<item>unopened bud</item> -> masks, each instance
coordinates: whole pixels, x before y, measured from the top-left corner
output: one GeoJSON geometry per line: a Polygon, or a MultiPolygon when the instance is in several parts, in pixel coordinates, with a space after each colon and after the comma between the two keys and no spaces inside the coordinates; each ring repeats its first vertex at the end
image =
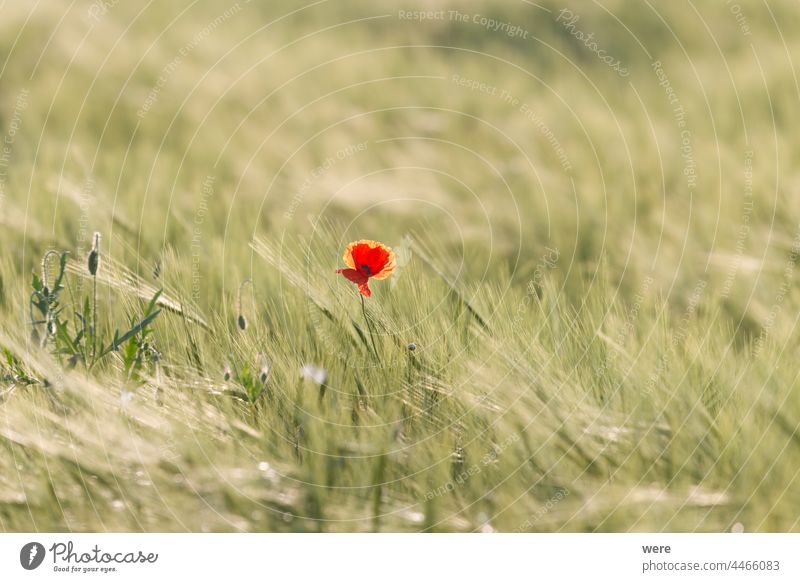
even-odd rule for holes
{"type": "Polygon", "coordinates": [[[94,235],[92,248],[88,257],[87,265],[90,275],[96,276],[99,266],[99,262],[100,258],[99,253],[99,247],[101,236],[99,232],[95,232],[94,235]]]}

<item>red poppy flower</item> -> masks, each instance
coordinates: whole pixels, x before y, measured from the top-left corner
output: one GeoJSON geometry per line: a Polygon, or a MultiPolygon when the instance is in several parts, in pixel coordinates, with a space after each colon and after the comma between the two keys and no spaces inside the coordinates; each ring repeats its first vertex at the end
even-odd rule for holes
{"type": "Polygon", "coordinates": [[[349,244],[343,256],[344,263],[350,268],[335,271],[357,285],[360,293],[366,297],[371,297],[371,292],[368,283],[369,278],[379,279],[385,279],[393,273],[396,264],[395,255],[391,248],[379,242],[370,240],[359,240],[349,244]]]}

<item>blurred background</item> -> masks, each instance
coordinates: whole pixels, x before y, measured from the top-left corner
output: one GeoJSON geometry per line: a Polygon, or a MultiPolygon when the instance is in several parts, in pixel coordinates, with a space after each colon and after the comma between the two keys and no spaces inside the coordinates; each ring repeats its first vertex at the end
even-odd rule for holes
{"type": "Polygon", "coordinates": [[[397,240],[408,232],[423,230],[464,261],[471,277],[529,279],[547,244],[569,260],[556,276],[590,280],[602,256],[615,283],[632,293],[644,276],[654,275],[656,289],[681,303],[701,279],[727,290],[720,306],[737,322],[762,319],[783,276],[783,263],[797,229],[797,143],[793,138],[799,89],[793,57],[798,39],[795,3],[791,1],[742,5],[731,2],[676,2],[655,6],[646,2],[562,3],[548,2],[324,2],[147,3],[103,0],[94,3],[6,2],[2,9],[0,109],[7,135],[14,119],[18,120],[2,177],[2,222],[10,260],[25,272],[48,245],[86,246],[86,229],[107,232],[113,255],[154,265],[169,246],[188,270],[193,254],[205,281],[197,298],[203,308],[219,296],[218,278],[248,271],[240,259],[253,235],[311,231],[311,216],[341,221],[354,234],[397,240]]]}
{"type": "MultiPolygon", "coordinates": [[[[9,335],[27,333],[29,277],[49,248],[66,249],[81,262],[100,231],[104,264],[121,266],[203,317],[217,333],[194,344],[178,325],[162,328],[177,387],[211,382],[193,370],[208,362],[204,375],[219,377],[229,354],[263,349],[234,335],[238,288],[248,278],[271,305],[252,319],[260,323],[285,314],[283,338],[300,338],[307,301],[283,295],[279,274],[258,257],[256,239],[295,255],[313,248],[313,260],[297,264],[332,274],[348,241],[370,237],[403,249],[413,239],[428,256],[416,262],[417,291],[409,283],[385,305],[415,322],[427,298],[471,297],[520,352],[481,338],[476,349],[493,350],[489,365],[442,340],[431,360],[453,364],[452,385],[490,384],[514,367],[493,354],[519,354],[529,380],[551,395],[562,382],[575,382],[574,394],[624,415],[600,429],[572,415],[574,442],[590,438],[586,457],[543,446],[556,460],[525,464],[534,454],[514,439],[514,453],[500,477],[470,484],[476,497],[496,487],[507,496],[490,507],[453,503],[471,517],[441,529],[482,529],[485,515],[498,511],[497,529],[514,530],[556,494],[572,491],[560,510],[527,529],[728,529],[741,520],[760,529],[797,529],[798,521],[787,507],[798,486],[796,436],[797,314],[800,309],[796,265],[800,252],[800,117],[797,60],[800,50],[797,0],[605,1],[365,0],[174,2],[6,0],[0,4],[0,324],[9,335]],[[632,419],[630,403],[605,393],[607,368],[617,374],[629,395],[653,402],[646,415],[632,419]],[[559,304],[557,315],[527,311],[522,326],[512,319],[515,308],[533,296],[559,304]],[[654,482],[684,487],[674,496],[640,482],[645,474],[654,482]],[[743,422],[752,403],[767,396],[759,421],[743,422]],[[647,519],[621,501],[649,504],[647,519]],[[544,473],[548,479],[533,494],[527,487],[544,473]],[[422,281],[438,277],[448,283],[434,289],[422,281]],[[686,350],[663,363],[663,352],[686,350]]],[[[216,442],[216,424],[200,444],[220,454],[208,468],[188,443],[205,501],[224,518],[186,501],[184,516],[202,515],[202,524],[141,511],[109,528],[283,528],[282,518],[257,518],[216,490],[214,467],[234,481],[241,476],[235,444],[216,442]]],[[[47,527],[64,527],[44,486],[39,518],[47,527]]],[[[313,518],[323,501],[299,497],[279,502],[313,518]]],[[[420,439],[433,459],[449,459],[454,442],[420,439]]],[[[531,419],[542,403],[517,404],[508,391],[500,403],[531,419]]],[[[360,529],[348,522],[350,508],[331,493],[343,529],[360,529]]],[[[311,332],[296,352],[317,355],[323,350],[311,332]]],[[[277,447],[263,457],[292,464],[294,451],[277,447]]],[[[29,527],[25,515],[0,513],[6,527],[29,527]]],[[[294,374],[293,343],[274,357],[294,374]]],[[[557,433],[562,419],[555,412],[537,444],[557,433]]],[[[128,307],[103,288],[100,300],[119,310],[128,307]]],[[[182,496],[181,483],[165,475],[162,487],[182,496]]],[[[99,527],[92,517],[74,518],[70,527],[99,527]]],[[[186,426],[216,418],[215,404],[186,426]]],[[[493,425],[494,408],[469,427],[493,425]]],[[[422,518],[414,514],[396,528],[417,528],[422,518]]],[[[423,470],[404,464],[397,474],[415,477],[423,470]]],[[[306,465],[300,480],[324,479],[306,465]]],[[[0,480],[0,492],[17,492],[18,484],[0,480]]],[[[21,408],[16,423],[31,417],[21,408]]]]}

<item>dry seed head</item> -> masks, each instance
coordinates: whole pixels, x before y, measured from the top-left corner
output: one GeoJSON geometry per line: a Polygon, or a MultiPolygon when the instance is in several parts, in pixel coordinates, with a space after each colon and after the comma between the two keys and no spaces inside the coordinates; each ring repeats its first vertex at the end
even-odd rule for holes
{"type": "Polygon", "coordinates": [[[321,386],[325,384],[327,380],[327,370],[321,367],[310,364],[305,364],[300,371],[300,375],[302,379],[309,379],[321,386]]]}

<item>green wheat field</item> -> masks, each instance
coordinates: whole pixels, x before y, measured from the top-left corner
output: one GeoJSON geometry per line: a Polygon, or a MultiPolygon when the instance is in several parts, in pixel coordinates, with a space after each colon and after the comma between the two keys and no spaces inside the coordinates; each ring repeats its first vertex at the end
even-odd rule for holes
{"type": "Polygon", "coordinates": [[[481,1],[367,0],[171,2],[5,0],[0,9],[0,531],[495,532],[800,531],[800,265],[800,22],[797,1],[481,1]],[[371,238],[394,248],[398,268],[363,301],[355,285],[337,273],[348,242],[371,238]]]}

